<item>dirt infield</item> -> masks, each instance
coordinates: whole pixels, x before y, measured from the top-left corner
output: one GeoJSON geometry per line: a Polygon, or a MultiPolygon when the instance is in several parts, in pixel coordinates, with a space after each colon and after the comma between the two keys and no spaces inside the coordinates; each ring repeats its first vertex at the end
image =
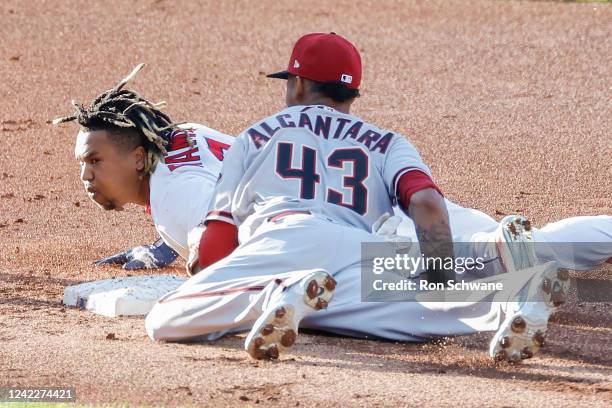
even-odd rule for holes
{"type": "MultiPolygon", "coordinates": [[[[214,344],[158,344],[147,339],[142,319],[110,319],[63,307],[60,302],[65,285],[124,274],[120,269],[91,267],[94,259],[155,238],[152,222],[139,207],[116,213],[100,212],[83,193],[73,152],[75,125],[50,126],[50,119],[71,112],[70,99],[85,102],[123,77],[140,61],[149,64],[132,84],[148,98],[167,101],[173,119],[195,121],[234,135],[255,120],[283,107],[283,82],[268,80],[263,75],[283,67],[297,36],[310,31],[337,31],[357,43],[364,60],[363,95],[354,106],[355,114],[404,134],[417,146],[449,199],[501,218],[502,214],[525,213],[539,226],[566,216],[612,214],[612,5],[513,1],[336,1],[331,9],[326,1],[290,1],[226,2],[114,1],[83,3],[79,1],[5,0],[0,3],[0,373],[0,386],[70,385],[76,387],[79,402],[166,405],[297,405],[482,406],[610,406],[612,399],[612,312],[609,304],[588,304],[573,300],[554,319],[544,353],[520,366],[494,366],[485,355],[489,334],[456,338],[433,344],[400,344],[313,335],[301,335],[293,352],[279,362],[252,362],[242,350],[243,336],[227,337],[214,344]]],[[[612,266],[591,273],[612,280],[612,266]]],[[[167,271],[183,272],[180,263],[167,271]]]]}

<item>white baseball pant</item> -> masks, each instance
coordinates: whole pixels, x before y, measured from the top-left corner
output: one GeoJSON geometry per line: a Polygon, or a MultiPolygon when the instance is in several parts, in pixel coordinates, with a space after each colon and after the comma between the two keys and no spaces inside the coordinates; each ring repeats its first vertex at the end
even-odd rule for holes
{"type": "MultiPolygon", "coordinates": [[[[571,217],[555,222],[547,224],[541,228],[534,228],[532,233],[535,242],[541,243],[534,247],[538,258],[541,262],[556,261],[561,268],[580,270],[586,270],[591,269],[603,263],[612,256],[612,216],[604,215],[597,216],[585,216],[571,217]]],[[[494,219],[481,211],[462,207],[445,199],[449,214],[449,218],[454,242],[475,243],[474,252],[468,256],[481,256],[481,247],[477,244],[486,242],[494,239],[499,223],[494,219]]],[[[404,220],[398,229],[398,234],[411,238],[415,243],[417,239],[414,225],[410,219],[398,209],[395,214],[402,216],[404,220]]]]}
{"type": "Polygon", "coordinates": [[[383,242],[382,238],[353,227],[346,226],[320,215],[302,214],[293,214],[274,221],[268,221],[261,226],[229,256],[192,277],[179,288],[160,299],[146,318],[146,329],[151,338],[162,340],[179,340],[201,338],[212,340],[230,332],[248,329],[271,301],[270,295],[279,284],[286,284],[290,277],[302,277],[314,270],[321,269],[333,275],[347,268],[356,267],[359,274],[361,241],[383,242]]]}
{"type": "MultiPolygon", "coordinates": [[[[332,274],[339,284],[327,310],[315,312],[302,321],[301,327],[360,337],[377,337],[397,340],[418,341],[440,336],[457,335],[496,330],[501,320],[502,304],[497,302],[453,303],[384,302],[361,302],[361,242],[384,242],[382,238],[354,227],[346,226],[320,215],[295,214],[264,224],[229,256],[192,277],[183,285],[160,300],[146,318],[146,329],[151,339],[169,341],[194,340],[214,340],[228,333],[248,330],[271,301],[271,295],[279,285],[289,285],[314,270],[320,269],[332,274]]],[[[576,240],[576,234],[582,232],[588,235],[587,242],[606,242],[608,250],[612,241],[612,217],[578,217],[552,224],[534,233],[536,240],[545,237],[555,242],[570,239],[576,240]]],[[[451,208],[449,213],[479,220],[478,226],[488,228],[490,238],[499,223],[484,214],[456,206],[461,210],[451,208]]],[[[610,254],[599,253],[596,249],[582,257],[582,265],[595,265],[605,261],[610,254]]],[[[467,233],[463,235],[483,239],[482,233],[467,233]]],[[[504,274],[495,277],[501,281],[510,278],[504,274]]],[[[566,262],[575,262],[576,256],[566,262]]]]}

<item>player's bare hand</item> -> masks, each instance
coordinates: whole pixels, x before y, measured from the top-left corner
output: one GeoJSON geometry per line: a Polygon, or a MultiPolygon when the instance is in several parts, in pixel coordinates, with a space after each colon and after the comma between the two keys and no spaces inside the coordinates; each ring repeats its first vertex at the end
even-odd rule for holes
{"type": "Polygon", "coordinates": [[[146,269],[155,269],[164,267],[171,264],[179,255],[160,239],[151,245],[137,246],[127,251],[112,255],[112,256],[95,261],[94,264],[98,266],[103,265],[121,265],[123,269],[127,270],[146,269]]]}

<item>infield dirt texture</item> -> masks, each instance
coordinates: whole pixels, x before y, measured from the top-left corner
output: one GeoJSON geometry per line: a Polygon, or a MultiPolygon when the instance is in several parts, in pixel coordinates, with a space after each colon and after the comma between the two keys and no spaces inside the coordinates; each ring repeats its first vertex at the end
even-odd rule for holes
{"type": "MultiPolygon", "coordinates": [[[[364,60],[363,96],[354,104],[354,114],[406,135],[418,148],[448,198],[500,218],[505,214],[523,213],[539,226],[566,216],[612,214],[612,5],[552,2],[494,1],[333,1],[229,1],[225,2],[169,1],[78,1],[2,0],[0,12],[0,386],[75,386],[79,403],[122,403],[156,405],[401,406],[610,406],[612,402],[612,313],[609,303],[582,303],[573,298],[553,320],[544,352],[519,366],[494,366],[485,355],[490,333],[421,345],[360,340],[303,334],[292,352],[278,362],[254,362],[242,351],[244,336],[227,337],[213,344],[157,344],[147,339],[142,319],[107,319],[60,305],[65,285],[125,274],[121,269],[91,267],[92,260],[154,239],[156,235],[149,216],[134,206],[121,213],[98,211],[82,189],[73,152],[76,125],[51,126],[50,120],[71,112],[70,99],[85,102],[113,85],[141,61],[148,64],[131,85],[149,99],[168,101],[168,112],[176,121],[195,121],[234,135],[251,123],[283,107],[284,83],[263,75],[285,67],[294,42],[302,33],[333,30],[356,43],[364,60]]],[[[611,266],[587,274],[612,280],[611,266]]],[[[180,261],[169,272],[183,273],[180,261]]]]}

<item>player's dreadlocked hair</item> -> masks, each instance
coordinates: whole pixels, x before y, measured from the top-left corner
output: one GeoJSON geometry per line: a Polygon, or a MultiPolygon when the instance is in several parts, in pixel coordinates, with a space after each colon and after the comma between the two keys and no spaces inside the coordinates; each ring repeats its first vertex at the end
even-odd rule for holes
{"type": "Polygon", "coordinates": [[[123,88],[145,65],[141,63],[126,77],[113,88],[101,94],[95,98],[89,108],[72,101],[76,111],[73,115],[55,119],[53,125],[76,120],[87,131],[106,130],[116,142],[132,148],[143,146],[147,153],[143,173],[147,174],[153,171],[160,156],[166,154],[165,146],[168,142],[167,136],[176,126],[165,113],[159,109],[165,106],[165,102],[153,103],[139,96],[136,92],[123,88]]]}

